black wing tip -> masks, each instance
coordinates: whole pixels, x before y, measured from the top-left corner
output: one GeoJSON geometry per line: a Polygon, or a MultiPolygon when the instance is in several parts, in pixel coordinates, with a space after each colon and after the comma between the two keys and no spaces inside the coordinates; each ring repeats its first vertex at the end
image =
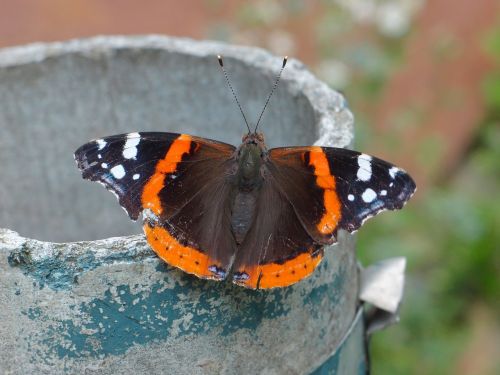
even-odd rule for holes
{"type": "Polygon", "coordinates": [[[73,153],[75,161],[82,160],[84,156],[84,155],[88,153],[92,148],[93,147],[88,147],[92,144],[90,143],[86,143],[75,150],[74,155],[73,153]]]}
{"type": "Polygon", "coordinates": [[[88,178],[85,174],[86,170],[87,172],[98,162],[89,162],[89,159],[87,158],[88,152],[89,151],[84,149],[85,144],[84,146],[80,147],[73,155],[76,164],[78,168],[82,173],[83,178],[88,178]]]}
{"type": "Polygon", "coordinates": [[[391,198],[385,199],[383,205],[369,211],[365,215],[361,215],[353,219],[348,220],[342,219],[339,228],[343,229],[352,234],[357,232],[368,220],[386,211],[394,211],[403,209],[416,192],[417,188],[415,181],[413,179],[405,170],[398,168],[398,171],[393,181],[395,181],[399,188],[396,190],[391,198]]]}
{"type": "Polygon", "coordinates": [[[397,175],[397,179],[402,186],[400,195],[400,199],[402,202],[402,208],[405,203],[409,201],[416,192],[417,191],[417,187],[416,183],[412,177],[405,170],[401,169],[397,175]]]}

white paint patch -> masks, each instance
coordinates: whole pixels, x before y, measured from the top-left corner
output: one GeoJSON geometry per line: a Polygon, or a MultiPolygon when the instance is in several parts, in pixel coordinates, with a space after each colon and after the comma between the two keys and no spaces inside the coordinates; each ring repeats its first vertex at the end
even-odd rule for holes
{"type": "Polygon", "coordinates": [[[125,159],[131,159],[136,157],[138,151],[136,146],[140,143],[140,137],[139,133],[135,132],[133,133],[129,133],[127,136],[127,140],[124,146],[122,154],[125,159]]]}
{"type": "Polygon", "coordinates": [[[355,198],[354,195],[350,194],[348,196],[348,200],[350,201],[354,201],[355,198]]]}
{"type": "Polygon", "coordinates": [[[96,139],[96,142],[98,146],[98,150],[101,150],[106,146],[107,142],[102,139],[98,139],[97,141],[96,139]]]}
{"type": "Polygon", "coordinates": [[[357,173],[357,178],[362,181],[369,181],[371,178],[372,172],[371,163],[372,157],[368,155],[364,154],[362,154],[358,156],[358,165],[359,167],[357,173]]]}
{"type": "Polygon", "coordinates": [[[369,188],[365,190],[362,195],[362,198],[365,203],[371,203],[377,196],[377,195],[374,190],[373,190],[369,188]]]}
{"type": "Polygon", "coordinates": [[[102,163],[101,166],[102,168],[107,169],[108,168],[108,164],[106,163],[102,163]]]}
{"type": "Polygon", "coordinates": [[[396,167],[392,167],[389,171],[389,174],[393,180],[396,176],[396,175],[400,170],[400,169],[396,167]]]}
{"type": "Polygon", "coordinates": [[[115,178],[120,179],[124,177],[126,173],[124,168],[122,165],[118,165],[114,167],[110,170],[110,171],[115,178]]]}
{"type": "Polygon", "coordinates": [[[386,196],[387,195],[387,191],[385,190],[381,190],[380,195],[382,196],[386,196]]]}
{"type": "Polygon", "coordinates": [[[132,177],[133,180],[138,180],[140,176],[140,174],[134,174],[132,177]]]}

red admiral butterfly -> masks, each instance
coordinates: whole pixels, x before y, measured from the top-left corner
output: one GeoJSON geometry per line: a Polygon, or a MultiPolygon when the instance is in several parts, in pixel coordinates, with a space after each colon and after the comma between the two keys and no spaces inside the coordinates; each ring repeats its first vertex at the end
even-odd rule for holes
{"type": "Polygon", "coordinates": [[[76,151],[75,158],[84,178],[101,183],[116,195],[131,219],[137,220],[142,211],[146,237],[153,250],[167,263],[204,279],[223,280],[231,273],[232,282],[248,288],[259,289],[289,286],[310,275],[323,258],[323,246],[334,244],[339,228],[353,233],[369,218],[384,210],[401,209],[417,189],[414,181],[405,171],[375,157],[345,149],[317,146],[266,148],[263,135],[257,132],[258,125],[286,64],[286,57],[254,130],[250,129],[219,55],[219,63],[248,128],[239,147],[212,140],[181,134],[154,132],[131,133],[111,136],[87,143],[76,151]]]}

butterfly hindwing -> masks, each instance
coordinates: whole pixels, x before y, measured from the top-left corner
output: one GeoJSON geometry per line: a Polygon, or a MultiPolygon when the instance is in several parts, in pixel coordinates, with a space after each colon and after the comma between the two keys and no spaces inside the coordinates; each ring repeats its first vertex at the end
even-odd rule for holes
{"type": "MultiPolygon", "coordinates": [[[[184,206],[168,217],[146,216],[144,227],[148,241],[159,256],[168,263],[199,277],[220,280],[225,278],[231,265],[233,256],[236,251],[236,244],[231,233],[230,214],[230,201],[232,185],[224,174],[217,174],[218,178],[203,186],[184,206]]],[[[164,190],[162,195],[168,193],[164,190]]]]}
{"type": "Polygon", "coordinates": [[[323,256],[322,246],[316,243],[306,231],[299,220],[291,204],[276,185],[273,179],[264,179],[263,183],[256,202],[254,218],[248,233],[239,248],[233,269],[233,282],[239,285],[255,289],[264,289],[288,286],[310,275],[320,262],[323,256]]]}

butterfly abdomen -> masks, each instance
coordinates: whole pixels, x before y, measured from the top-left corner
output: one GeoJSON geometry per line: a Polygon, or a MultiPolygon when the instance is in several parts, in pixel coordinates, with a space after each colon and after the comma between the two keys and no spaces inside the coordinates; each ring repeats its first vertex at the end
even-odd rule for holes
{"type": "Polygon", "coordinates": [[[236,242],[238,245],[242,243],[253,221],[258,194],[256,191],[245,192],[238,191],[234,193],[234,198],[232,203],[231,226],[236,242]]]}

